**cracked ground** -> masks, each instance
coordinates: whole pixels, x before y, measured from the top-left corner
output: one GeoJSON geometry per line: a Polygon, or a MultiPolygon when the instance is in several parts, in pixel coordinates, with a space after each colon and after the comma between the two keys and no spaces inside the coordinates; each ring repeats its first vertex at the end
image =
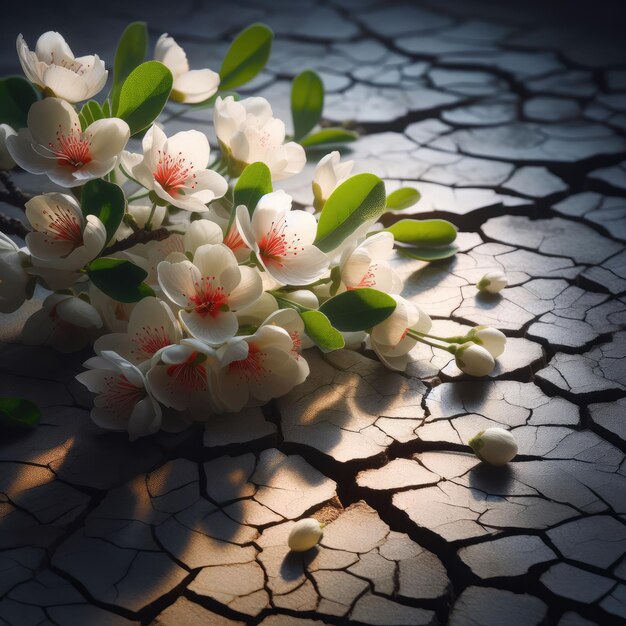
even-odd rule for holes
{"type": "MultiPolygon", "coordinates": [[[[326,84],[325,122],[355,127],[362,135],[351,151],[358,168],[384,177],[389,191],[407,183],[420,189],[423,198],[411,211],[415,216],[447,218],[459,228],[459,253],[451,261],[433,264],[398,259],[395,266],[405,281],[404,295],[433,316],[435,334],[460,334],[471,324],[490,324],[509,336],[507,349],[488,379],[468,379],[450,359],[423,346],[415,350],[405,376],[388,371],[366,352],[310,353],[311,378],[277,402],[174,435],[161,434],[130,444],[124,435],[101,432],[89,419],[90,398],[73,379],[87,354],[68,356],[19,344],[19,329],[40,298],[0,322],[0,393],[33,398],[43,409],[42,425],[25,435],[3,435],[0,444],[0,625],[205,625],[320,626],[327,624],[497,626],[618,624],[626,618],[626,483],[623,463],[626,434],[626,49],[612,3],[501,3],[473,0],[398,5],[367,0],[307,0],[215,3],[177,0],[174,6],[141,0],[86,18],[85,10],[59,5],[17,7],[2,18],[1,74],[19,71],[12,42],[20,31],[31,41],[46,29],[60,30],[78,53],[96,52],[111,64],[118,35],[130,20],[148,20],[153,38],[167,30],[187,49],[194,67],[217,67],[234,33],[256,20],[270,24],[277,36],[269,67],[243,93],[268,97],[277,115],[288,121],[290,79],[305,68],[317,69],[326,84]],[[484,467],[465,444],[478,431],[494,425],[513,430],[520,453],[506,468],[484,467]],[[286,540],[295,519],[313,515],[327,524],[321,546],[303,555],[287,553],[286,540]],[[473,287],[485,271],[504,269],[510,282],[500,296],[484,297],[473,287]]],[[[312,158],[305,174],[283,184],[301,205],[311,204],[312,158]]],[[[167,125],[170,132],[193,127],[213,135],[208,111],[195,111],[167,125]]],[[[17,172],[17,183],[29,192],[52,191],[46,180],[17,172]]]]}

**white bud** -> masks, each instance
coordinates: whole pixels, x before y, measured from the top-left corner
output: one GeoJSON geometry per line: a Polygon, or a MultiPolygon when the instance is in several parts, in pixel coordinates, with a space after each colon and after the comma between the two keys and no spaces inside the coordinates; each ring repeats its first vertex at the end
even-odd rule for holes
{"type": "Polygon", "coordinates": [[[300,289],[289,293],[289,299],[296,303],[309,308],[317,309],[319,306],[319,301],[316,295],[312,291],[305,289],[300,289]]]}
{"type": "Polygon", "coordinates": [[[459,347],[455,354],[456,365],[465,373],[478,377],[487,375],[492,372],[495,366],[495,361],[493,357],[487,349],[472,342],[466,342],[459,347]]]}
{"type": "Polygon", "coordinates": [[[499,357],[504,351],[507,339],[503,333],[497,329],[485,326],[475,326],[467,335],[470,340],[482,346],[495,358],[499,357]]]}
{"type": "Polygon", "coordinates": [[[488,272],[480,279],[476,285],[478,290],[494,294],[498,293],[507,286],[508,280],[505,274],[502,271],[497,270],[488,272]]]}
{"type": "Polygon", "coordinates": [[[518,451],[518,445],[513,435],[508,431],[502,428],[496,427],[492,427],[480,432],[467,443],[472,449],[479,459],[492,465],[499,466],[504,465],[515,457],[518,451]]]}
{"type": "Polygon", "coordinates": [[[314,547],[320,540],[323,534],[323,526],[319,521],[313,518],[306,518],[300,520],[295,524],[290,533],[288,539],[288,544],[291,551],[298,552],[304,552],[314,547]]]}
{"type": "Polygon", "coordinates": [[[0,170],[10,170],[16,165],[7,148],[6,141],[9,136],[17,134],[14,129],[6,124],[0,124],[0,170]]]}

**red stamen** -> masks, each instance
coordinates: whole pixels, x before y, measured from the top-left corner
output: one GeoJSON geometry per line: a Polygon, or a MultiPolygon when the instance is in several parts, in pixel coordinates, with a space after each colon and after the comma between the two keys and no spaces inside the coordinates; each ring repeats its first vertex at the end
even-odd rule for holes
{"type": "Polygon", "coordinates": [[[187,186],[186,183],[191,175],[192,181],[189,187],[193,189],[196,185],[195,181],[196,175],[192,171],[192,167],[186,163],[186,160],[180,152],[175,156],[159,151],[159,160],[154,174],[154,178],[166,192],[172,195],[176,195],[180,193],[183,188],[187,186]]]}
{"type": "Polygon", "coordinates": [[[56,147],[51,142],[49,145],[50,150],[56,157],[59,165],[78,169],[92,161],[91,151],[91,137],[81,132],[80,127],[76,123],[66,135],[59,124],[59,129],[56,133],[56,147]]]}
{"type": "Polygon", "coordinates": [[[151,357],[160,349],[173,343],[168,336],[163,326],[159,327],[147,327],[143,326],[141,331],[130,339],[136,347],[136,350],[130,350],[131,354],[137,359],[141,361],[145,360],[151,357]]]}
{"type": "Polygon", "coordinates": [[[196,295],[188,296],[189,300],[194,306],[196,312],[202,317],[209,315],[215,319],[228,305],[228,300],[229,294],[225,293],[222,287],[214,287],[213,282],[216,277],[202,277],[199,283],[195,282],[196,295]]]}
{"type": "Polygon", "coordinates": [[[257,345],[253,343],[249,343],[248,355],[245,359],[231,362],[228,367],[231,374],[239,376],[241,380],[254,378],[258,379],[264,376],[266,372],[263,362],[265,357],[265,353],[261,351],[257,345]]]}
{"type": "Polygon", "coordinates": [[[122,374],[111,374],[105,378],[106,390],[100,394],[100,398],[103,403],[103,407],[118,415],[125,415],[131,412],[137,403],[146,396],[146,390],[142,387],[138,387],[129,382],[127,378],[122,374]]]}
{"type": "Polygon", "coordinates": [[[174,380],[172,382],[175,389],[179,391],[199,391],[206,390],[208,386],[206,370],[203,364],[197,362],[198,353],[193,351],[184,363],[167,366],[166,374],[174,380]]]}
{"type": "Polygon", "coordinates": [[[300,244],[300,238],[295,233],[290,240],[285,233],[286,227],[284,218],[277,224],[272,222],[269,233],[265,234],[259,244],[259,250],[261,258],[266,265],[274,264],[279,267],[283,266],[282,260],[286,257],[290,255],[294,257],[304,249],[300,244]]]}
{"type": "Polygon", "coordinates": [[[50,221],[43,227],[38,223],[33,224],[34,228],[46,234],[56,241],[63,241],[72,243],[74,248],[83,244],[82,226],[78,218],[74,212],[66,206],[60,205],[56,205],[53,213],[47,208],[43,210],[43,215],[50,221]]]}

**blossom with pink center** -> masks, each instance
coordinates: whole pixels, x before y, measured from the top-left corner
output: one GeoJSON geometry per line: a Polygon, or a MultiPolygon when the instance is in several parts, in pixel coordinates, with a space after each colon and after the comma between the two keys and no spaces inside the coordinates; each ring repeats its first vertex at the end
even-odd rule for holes
{"type": "Polygon", "coordinates": [[[291,210],[291,198],[284,191],[280,190],[265,195],[259,200],[251,219],[248,209],[244,206],[237,207],[236,219],[237,227],[246,245],[255,253],[258,260],[269,274],[279,283],[293,285],[304,285],[314,282],[326,273],[329,263],[326,255],[313,244],[316,235],[317,223],[313,215],[301,210],[291,210]]]}
{"type": "Polygon", "coordinates": [[[180,102],[191,104],[203,102],[211,97],[217,92],[220,81],[219,74],[209,69],[191,70],[184,50],[172,37],[165,33],[158,40],[155,47],[154,59],[164,64],[172,73],[174,82],[170,99],[180,102]]]}
{"type": "Polygon", "coordinates": [[[56,98],[46,98],[33,104],[28,112],[27,128],[20,129],[16,135],[7,137],[7,147],[12,157],[18,165],[29,172],[36,174],[46,174],[52,182],[69,189],[84,184],[90,180],[103,177],[113,169],[130,136],[130,131],[126,122],[117,118],[97,119],[82,132],[78,115],[72,106],[63,100],[56,98]]]}
{"type": "Polygon", "coordinates": [[[260,297],[263,291],[263,285],[258,271],[252,267],[239,266],[233,252],[222,244],[206,244],[197,248],[193,257],[193,261],[183,260],[177,262],[163,261],[158,266],[158,279],[162,290],[171,301],[180,307],[179,318],[184,327],[191,335],[212,345],[219,345],[235,335],[238,329],[238,321],[234,312],[252,303],[260,297]]]}
{"type": "Polygon", "coordinates": [[[394,236],[388,232],[380,232],[369,237],[358,245],[354,243],[344,250],[340,260],[341,282],[340,291],[364,288],[372,288],[389,293],[399,293],[402,288],[402,281],[395,271],[385,263],[394,253],[394,236]]]}
{"type": "Polygon", "coordinates": [[[123,333],[114,333],[102,336],[95,341],[94,348],[97,354],[105,350],[115,352],[135,365],[139,365],[153,358],[159,351],[168,346],[179,342],[182,337],[180,326],[167,304],[154,297],[146,297],[139,301],[130,314],[127,331],[123,333]]]}
{"type": "Polygon", "coordinates": [[[99,255],[106,243],[107,236],[105,227],[99,218],[93,215],[84,216],[77,202],[69,195],[54,192],[34,197],[25,204],[26,215],[33,229],[26,236],[26,242],[33,258],[34,265],[58,270],[77,271],[99,255]]]}
{"type": "Polygon", "coordinates": [[[255,97],[235,101],[231,95],[223,99],[218,96],[214,109],[214,126],[220,145],[223,160],[227,162],[231,176],[239,176],[246,166],[255,162],[264,162],[271,171],[273,180],[281,180],[300,173],[307,161],[304,149],[300,144],[293,142],[285,143],[285,124],[279,119],[274,117],[269,102],[263,98],[255,97]]]}
{"type": "Polygon", "coordinates": [[[428,333],[432,325],[430,317],[415,305],[398,295],[392,295],[396,302],[396,309],[388,318],[373,328],[370,337],[371,347],[386,366],[397,371],[404,371],[408,363],[408,354],[418,341],[408,335],[408,331],[412,330],[422,333],[428,333]]]}
{"type": "Polygon", "coordinates": [[[297,384],[303,380],[303,370],[299,366],[293,351],[295,343],[287,330],[274,325],[267,325],[259,328],[255,334],[231,339],[218,351],[219,360],[219,369],[217,373],[215,391],[219,400],[228,411],[239,411],[245,406],[254,406],[263,404],[273,398],[279,397],[287,393],[297,384]]]}
{"type": "Polygon", "coordinates": [[[145,135],[142,143],[143,155],[124,152],[121,161],[124,170],[147,189],[152,191],[162,200],[178,208],[194,212],[207,212],[209,203],[225,194],[228,188],[226,180],[216,172],[207,168],[210,155],[210,147],[206,134],[193,130],[180,132],[168,138],[158,126],[153,125],[145,135]]]}
{"type": "Polygon", "coordinates": [[[104,62],[96,55],[90,55],[76,58],[68,45],[59,33],[52,31],[48,31],[40,36],[36,44],[35,51],[31,51],[20,33],[17,39],[17,53],[25,75],[31,82],[58,97],[69,102],[74,103],[89,99],[99,93],[105,85],[108,73],[105,68],[104,62]]]}
{"type": "Polygon", "coordinates": [[[202,341],[188,337],[176,345],[168,346],[159,352],[155,357],[147,374],[147,379],[155,396],[164,406],[179,411],[189,410],[195,419],[204,421],[212,414],[224,408],[214,399],[214,383],[216,376],[218,359],[215,350],[202,341]]]}
{"type": "Polygon", "coordinates": [[[134,365],[114,352],[105,350],[100,355],[87,360],[84,365],[89,369],[77,375],[76,379],[96,395],[91,413],[92,420],[99,426],[108,430],[128,432],[130,440],[134,441],[139,437],[149,435],[158,431],[161,425],[162,409],[151,393],[146,379],[142,372],[134,365]]]}

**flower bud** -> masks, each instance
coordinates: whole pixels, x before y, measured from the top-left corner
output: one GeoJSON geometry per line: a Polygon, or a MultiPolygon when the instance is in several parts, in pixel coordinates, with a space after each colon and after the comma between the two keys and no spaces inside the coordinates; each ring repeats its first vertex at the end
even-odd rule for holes
{"type": "Polygon", "coordinates": [[[290,533],[288,539],[288,544],[291,551],[298,552],[305,552],[318,544],[323,534],[323,526],[319,521],[313,518],[306,518],[300,520],[295,524],[290,533]]]}
{"type": "Polygon", "coordinates": [[[467,336],[469,340],[483,347],[495,358],[499,357],[504,351],[507,339],[505,335],[497,329],[485,326],[476,326],[470,330],[467,336]]]}
{"type": "Polygon", "coordinates": [[[502,271],[496,270],[486,273],[478,282],[476,286],[478,290],[494,294],[498,293],[507,286],[508,280],[506,276],[502,271]]]}
{"type": "Polygon", "coordinates": [[[495,368],[495,360],[488,350],[470,341],[459,346],[455,354],[456,365],[464,372],[473,376],[479,377],[488,375],[495,368]]]}
{"type": "Polygon", "coordinates": [[[508,431],[502,428],[496,427],[492,427],[480,432],[467,443],[469,445],[480,460],[496,466],[504,465],[515,457],[518,451],[518,445],[513,435],[508,431]]]}
{"type": "Polygon", "coordinates": [[[9,170],[15,167],[15,163],[7,148],[7,137],[13,135],[17,135],[13,128],[6,124],[0,124],[0,170],[9,170]]]}

